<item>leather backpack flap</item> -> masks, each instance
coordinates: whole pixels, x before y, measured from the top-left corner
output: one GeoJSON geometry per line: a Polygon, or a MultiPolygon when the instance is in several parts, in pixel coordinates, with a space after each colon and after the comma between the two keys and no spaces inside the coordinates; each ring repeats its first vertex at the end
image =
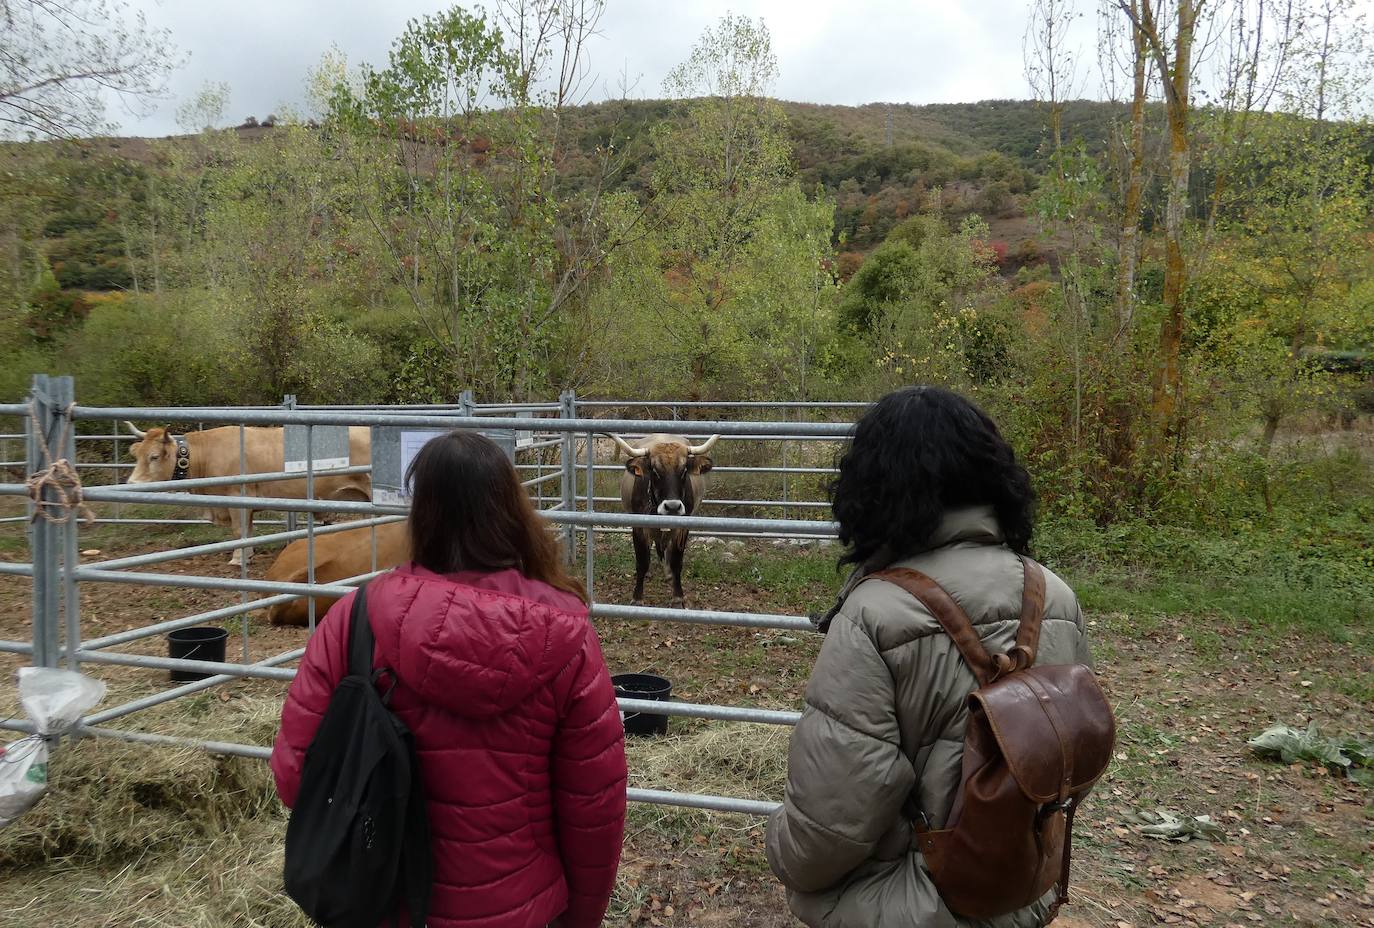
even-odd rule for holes
{"type": "Polygon", "coordinates": [[[1091,670],[1081,664],[1037,666],[1009,676],[970,694],[970,700],[982,711],[1017,784],[1029,799],[1042,804],[1060,801],[1089,789],[1104,773],[1110,761],[1115,741],[1114,715],[1091,670]]]}

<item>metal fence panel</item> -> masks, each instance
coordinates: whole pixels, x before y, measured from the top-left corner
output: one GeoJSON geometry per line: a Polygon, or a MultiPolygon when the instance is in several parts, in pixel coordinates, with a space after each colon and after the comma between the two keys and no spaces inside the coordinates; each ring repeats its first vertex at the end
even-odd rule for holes
{"type": "MultiPolygon", "coordinates": [[[[0,405],[0,414],[24,416],[29,473],[46,466],[54,454],[77,462],[76,438],[99,457],[99,441],[113,442],[111,457],[77,463],[96,475],[130,467],[119,459],[120,433],[75,436],[76,421],[136,420],[240,427],[240,474],[148,485],[85,486],[84,499],[98,504],[288,511],[287,530],[249,537],[244,520],[239,538],[80,564],[77,520],[34,519],[29,529],[32,564],[0,563],[0,574],[33,577],[33,641],[0,641],[0,650],[30,655],[37,664],[78,667],[83,663],[213,673],[211,677],[136,699],[92,715],[78,731],[155,745],[179,744],[248,757],[266,758],[268,748],[105,728],[102,724],[242,677],[289,681],[303,649],[295,648],[254,663],[248,661],[248,614],[308,596],[312,631],[314,595],[341,596],[376,573],[376,527],[399,520],[406,512],[402,489],[405,467],[425,438],[453,428],[476,429],[497,441],[528,477],[522,483],[561,535],[570,565],[581,534],[588,590],[595,590],[595,533],[647,528],[683,528],[708,535],[796,539],[834,538],[837,529],[832,522],[791,518],[685,517],[645,516],[596,506],[618,498],[597,496],[596,475],[623,470],[619,464],[597,462],[600,435],[663,433],[701,438],[716,433],[729,440],[779,442],[783,465],[721,465],[714,470],[722,476],[781,475],[783,499],[754,496],[708,500],[713,506],[823,510],[825,501],[797,499],[790,477],[833,475],[834,469],[795,461],[788,443],[845,440],[852,432],[851,422],[797,421],[806,411],[841,415],[867,404],[580,401],[569,391],[555,403],[477,404],[466,391],[458,403],[403,407],[301,407],[291,397],[282,407],[149,409],[76,406],[70,378],[37,377],[31,403],[0,405]],[[77,586],[84,582],[238,591],[240,603],[82,641],[77,586]],[[134,571],[174,560],[301,540],[309,541],[309,572],[305,584],[252,580],[245,565],[236,577],[134,571]],[[180,628],[235,618],[243,622],[244,648],[241,663],[185,660],[119,652],[113,648],[180,628]],[[371,529],[373,571],[331,583],[315,583],[315,538],[355,528],[371,529]],[[283,472],[248,474],[244,425],[283,426],[283,472]],[[371,503],[313,499],[315,475],[370,472],[375,496],[371,503]],[[248,486],[305,477],[309,499],[249,495],[248,486]],[[364,467],[349,464],[349,426],[371,427],[372,462],[364,467]],[[783,412],[776,420],[681,420],[679,413],[698,411],[783,412]],[[672,419],[594,418],[585,413],[641,409],[671,412],[672,419]],[[316,527],[314,517],[325,512],[362,517],[358,522],[316,527]],[[558,480],[557,501],[544,508],[545,484],[558,480]],[[305,513],[307,527],[295,529],[295,513],[305,513]]],[[[814,628],[807,617],[765,613],[646,607],[594,602],[590,613],[601,620],[668,622],[805,632],[814,628]]],[[[797,723],[798,712],[750,707],[620,699],[622,711],[785,726],[797,723]]],[[[776,803],[633,788],[631,800],[751,814],[767,814],[776,803]]],[[[22,484],[0,484],[0,495],[28,493],[22,484]]],[[[126,525],[160,520],[115,517],[126,525]]],[[[46,490],[42,499],[50,506],[61,502],[46,490]]],[[[167,519],[171,525],[201,520],[167,519]]]]}

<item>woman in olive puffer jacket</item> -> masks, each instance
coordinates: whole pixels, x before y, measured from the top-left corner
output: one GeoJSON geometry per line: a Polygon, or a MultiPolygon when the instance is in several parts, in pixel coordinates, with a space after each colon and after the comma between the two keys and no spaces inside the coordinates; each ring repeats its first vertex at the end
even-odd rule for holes
{"type": "MultiPolygon", "coordinates": [[[[835,605],[818,623],[827,636],[807,687],[805,711],[791,741],[785,802],[769,821],[766,847],[771,867],[787,888],[791,909],[805,924],[830,928],[941,928],[967,925],[943,904],[913,839],[913,819],[923,816],[937,830],[947,819],[959,784],[969,695],[978,683],[935,617],[907,591],[878,578],[860,584],[866,575],[888,567],[911,567],[933,578],[964,608],[989,653],[1005,653],[1014,642],[1021,608],[1023,566],[1033,527],[1033,497],[1028,476],[990,419],[966,399],[940,388],[910,387],[884,397],[859,423],[830,494],[848,562],[857,565],[835,605]]],[[[1045,607],[1037,664],[1088,663],[1081,609],[1070,587],[1046,569],[1045,607]]],[[[1026,909],[977,924],[997,928],[1031,928],[1045,923],[1053,891],[1026,909]]]]}

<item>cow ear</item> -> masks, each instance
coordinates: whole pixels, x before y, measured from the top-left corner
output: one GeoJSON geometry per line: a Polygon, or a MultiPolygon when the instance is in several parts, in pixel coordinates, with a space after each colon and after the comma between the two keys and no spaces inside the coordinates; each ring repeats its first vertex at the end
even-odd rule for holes
{"type": "Polygon", "coordinates": [[[165,444],[171,443],[172,441],[170,425],[164,429],[163,433],[162,442],[165,444]]]}
{"type": "Polygon", "coordinates": [[[644,476],[644,459],[642,456],[628,459],[626,462],[626,470],[636,476],[644,476]]]}
{"type": "Polygon", "coordinates": [[[695,474],[704,474],[710,471],[713,467],[713,461],[709,456],[703,455],[692,455],[689,459],[689,470],[695,474]]]}

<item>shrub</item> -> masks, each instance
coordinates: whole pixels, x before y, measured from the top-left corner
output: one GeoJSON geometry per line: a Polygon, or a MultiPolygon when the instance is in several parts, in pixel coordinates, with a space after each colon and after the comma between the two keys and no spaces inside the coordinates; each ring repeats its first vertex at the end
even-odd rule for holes
{"type": "Polygon", "coordinates": [[[39,344],[48,344],[62,340],[84,320],[91,308],[80,293],[62,289],[51,269],[45,266],[40,272],[28,299],[27,325],[30,336],[39,344]]]}
{"type": "Polygon", "coordinates": [[[241,379],[236,376],[231,332],[204,301],[189,293],[173,298],[136,298],[94,306],[85,324],[58,362],[62,372],[76,376],[79,399],[92,404],[138,404],[161,405],[238,403],[241,379]]]}

